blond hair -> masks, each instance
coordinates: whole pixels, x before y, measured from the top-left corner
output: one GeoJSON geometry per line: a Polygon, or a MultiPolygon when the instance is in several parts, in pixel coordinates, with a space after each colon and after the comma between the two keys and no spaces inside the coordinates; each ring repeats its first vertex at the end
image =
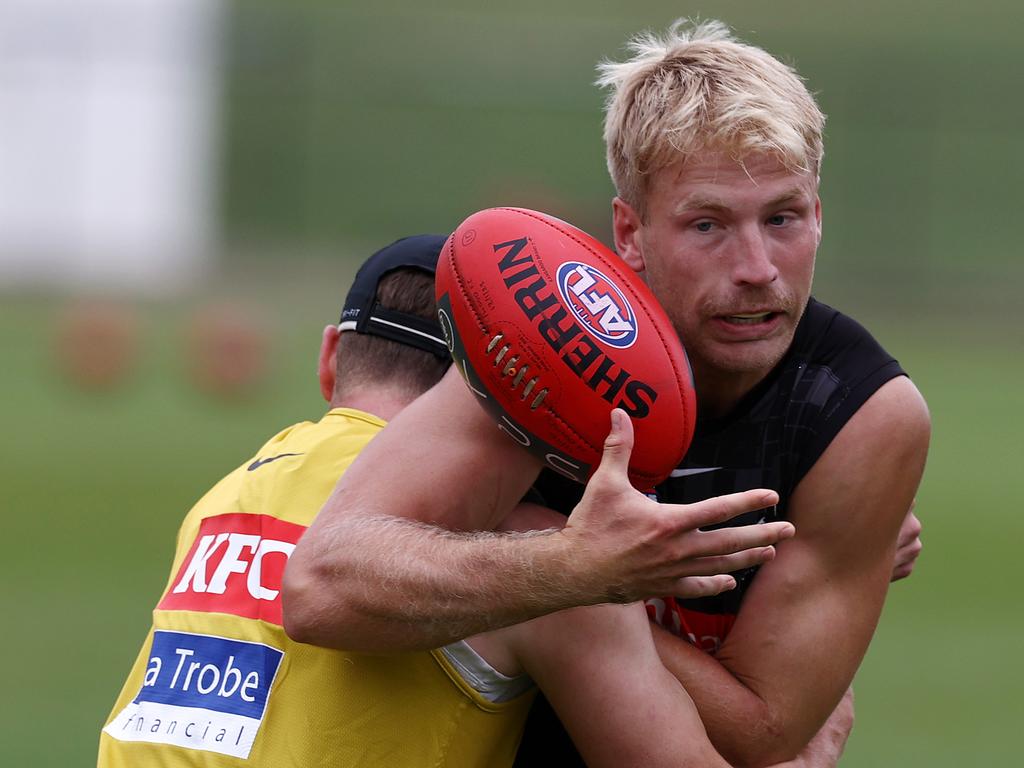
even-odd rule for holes
{"type": "Polygon", "coordinates": [[[739,161],[753,152],[771,153],[792,170],[817,174],[823,155],[822,135],[825,117],[797,73],[763,50],[737,41],[725,25],[717,21],[695,23],[680,18],[662,38],[648,32],[634,37],[626,46],[633,56],[625,62],[601,62],[597,85],[609,88],[604,131],[609,171],[619,196],[643,214],[648,180],[655,171],[704,151],[722,151],[739,161]]]}

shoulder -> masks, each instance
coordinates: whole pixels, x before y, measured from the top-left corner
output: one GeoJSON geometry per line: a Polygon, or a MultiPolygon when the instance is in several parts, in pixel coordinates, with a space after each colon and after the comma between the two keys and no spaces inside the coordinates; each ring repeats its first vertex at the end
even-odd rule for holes
{"type": "Polygon", "coordinates": [[[846,422],[795,491],[790,516],[805,534],[822,525],[832,526],[836,514],[840,515],[845,529],[897,530],[909,507],[922,475],[930,438],[930,416],[923,397],[908,377],[897,377],[882,385],[846,422]]]}
{"type": "Polygon", "coordinates": [[[909,378],[902,376],[890,380],[877,389],[845,424],[833,442],[836,452],[843,455],[847,461],[852,457],[860,457],[864,463],[899,462],[919,454],[922,461],[927,450],[931,429],[930,415],[923,396],[909,378]]]}
{"type": "Polygon", "coordinates": [[[926,402],[918,389],[909,378],[903,376],[892,379],[880,387],[865,403],[856,415],[857,421],[866,423],[871,430],[884,434],[886,440],[902,436],[915,439],[926,439],[930,433],[930,415],[926,402]]]}
{"type": "Polygon", "coordinates": [[[797,481],[813,466],[847,423],[884,389],[890,390],[873,406],[884,408],[888,400],[913,387],[900,363],[855,319],[812,299],[797,335],[790,358],[791,386],[787,393],[786,422],[799,426],[802,437],[795,474],[797,481]],[[891,384],[898,379],[904,379],[904,384],[891,384]]]}
{"type": "Polygon", "coordinates": [[[874,390],[845,422],[825,453],[831,453],[833,448],[842,453],[887,455],[911,448],[926,448],[930,435],[930,416],[925,400],[913,382],[905,376],[897,376],[887,381],[874,390]]]}
{"type": "Polygon", "coordinates": [[[794,341],[790,360],[798,365],[828,366],[839,378],[860,379],[885,366],[894,365],[897,372],[903,372],[896,361],[861,323],[849,316],[812,298],[808,305],[794,341]]]}

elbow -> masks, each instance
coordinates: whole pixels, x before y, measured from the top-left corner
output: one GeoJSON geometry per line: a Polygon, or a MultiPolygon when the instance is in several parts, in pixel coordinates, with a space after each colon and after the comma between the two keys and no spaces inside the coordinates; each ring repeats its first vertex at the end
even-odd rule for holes
{"type": "Polygon", "coordinates": [[[315,627],[308,621],[306,616],[301,614],[300,612],[283,610],[283,627],[288,638],[295,642],[304,644],[317,645],[315,627]]]}
{"type": "Polygon", "coordinates": [[[791,738],[787,738],[786,734],[769,734],[762,743],[754,746],[745,762],[738,764],[747,766],[749,768],[765,768],[796,760],[807,742],[799,743],[791,738]]]}
{"type": "Polygon", "coordinates": [[[722,756],[735,768],[763,768],[790,761],[796,758],[810,739],[796,733],[794,728],[786,728],[781,719],[767,712],[760,712],[747,722],[752,726],[743,729],[742,738],[724,748],[720,748],[722,756]]]}
{"type": "Polygon", "coordinates": [[[300,598],[289,597],[289,591],[282,589],[282,622],[283,628],[288,638],[295,642],[306,644],[317,645],[317,627],[309,611],[305,610],[300,598]]]}
{"type": "Polygon", "coordinates": [[[285,633],[292,640],[300,643],[315,644],[316,626],[315,612],[312,608],[312,595],[316,593],[310,588],[309,580],[305,574],[296,573],[301,570],[289,562],[285,570],[281,587],[282,622],[285,633]]]}
{"type": "Polygon", "coordinates": [[[333,648],[344,648],[346,639],[340,630],[345,626],[344,602],[336,592],[336,585],[328,583],[317,575],[316,567],[290,559],[285,569],[281,586],[282,624],[286,635],[295,642],[333,648]]]}
{"type": "Polygon", "coordinates": [[[344,651],[374,653],[432,648],[437,644],[413,644],[408,631],[408,623],[379,608],[379,595],[367,581],[358,579],[359,565],[340,562],[338,558],[318,559],[314,550],[304,550],[301,540],[285,567],[281,586],[282,626],[287,636],[295,642],[344,651]]]}

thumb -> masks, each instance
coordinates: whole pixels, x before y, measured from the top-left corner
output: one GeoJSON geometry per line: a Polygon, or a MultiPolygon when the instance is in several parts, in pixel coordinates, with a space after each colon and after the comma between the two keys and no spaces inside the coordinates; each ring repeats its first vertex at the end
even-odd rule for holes
{"type": "Polygon", "coordinates": [[[602,458],[595,475],[600,475],[606,479],[614,479],[620,476],[625,483],[629,485],[628,474],[629,463],[634,442],[634,434],[632,422],[623,410],[617,408],[612,410],[610,416],[611,428],[604,442],[602,458]]]}

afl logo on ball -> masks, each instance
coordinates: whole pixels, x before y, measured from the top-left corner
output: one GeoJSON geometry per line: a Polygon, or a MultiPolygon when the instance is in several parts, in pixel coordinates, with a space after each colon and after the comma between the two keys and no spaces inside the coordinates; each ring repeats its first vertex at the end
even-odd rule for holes
{"type": "Polygon", "coordinates": [[[601,340],[613,347],[623,349],[633,345],[637,337],[636,318],[632,308],[619,288],[603,274],[592,266],[579,262],[566,262],[559,266],[557,273],[557,285],[563,300],[581,324],[601,340]]]}

